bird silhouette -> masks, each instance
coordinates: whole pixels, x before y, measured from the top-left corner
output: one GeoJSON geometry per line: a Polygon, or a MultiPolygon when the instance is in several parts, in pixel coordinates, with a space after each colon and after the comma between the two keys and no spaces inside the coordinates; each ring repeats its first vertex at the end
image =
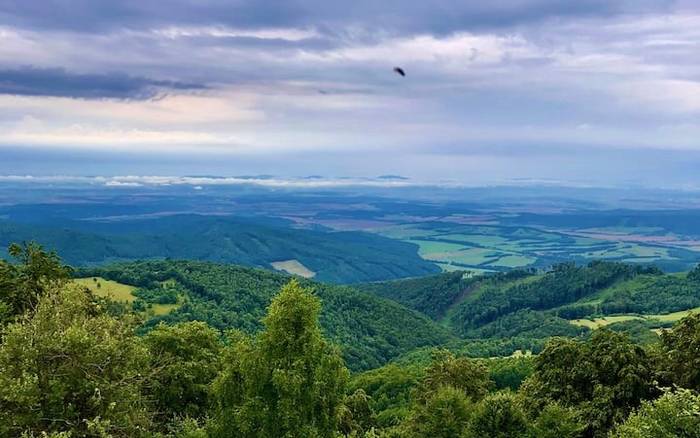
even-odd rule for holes
{"type": "Polygon", "coordinates": [[[393,70],[395,72],[403,77],[407,76],[406,75],[405,72],[402,68],[398,67],[394,67],[393,70]]]}

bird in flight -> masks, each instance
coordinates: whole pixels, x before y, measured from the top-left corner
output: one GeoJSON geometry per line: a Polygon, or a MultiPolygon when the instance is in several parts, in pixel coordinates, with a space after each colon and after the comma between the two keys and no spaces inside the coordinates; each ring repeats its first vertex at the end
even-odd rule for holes
{"type": "Polygon", "coordinates": [[[406,76],[405,72],[402,68],[398,67],[394,67],[393,71],[402,76],[403,77],[405,77],[406,76]]]}

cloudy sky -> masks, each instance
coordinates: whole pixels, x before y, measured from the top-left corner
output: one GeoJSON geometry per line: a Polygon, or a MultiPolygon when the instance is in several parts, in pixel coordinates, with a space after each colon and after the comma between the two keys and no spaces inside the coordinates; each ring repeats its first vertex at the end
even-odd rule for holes
{"type": "Polygon", "coordinates": [[[700,2],[692,0],[498,0],[490,2],[434,0],[362,0],[346,1],[316,0],[257,1],[239,0],[4,0],[0,2],[0,174],[250,174],[356,176],[402,174],[416,179],[490,183],[526,178],[606,185],[626,184],[700,186],[700,2]],[[402,78],[391,70],[400,65],[408,75],[402,78]]]}

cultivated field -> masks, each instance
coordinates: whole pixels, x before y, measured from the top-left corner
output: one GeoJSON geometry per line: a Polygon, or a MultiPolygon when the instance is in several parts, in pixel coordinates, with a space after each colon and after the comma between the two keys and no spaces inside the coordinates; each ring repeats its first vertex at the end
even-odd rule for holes
{"type": "Polygon", "coordinates": [[[632,320],[641,320],[665,322],[675,322],[687,316],[692,313],[696,313],[700,312],[700,308],[690,309],[666,314],[626,315],[621,315],[609,316],[592,319],[577,319],[569,321],[573,324],[587,327],[591,329],[597,329],[612,324],[632,320]]]}
{"type": "Polygon", "coordinates": [[[305,278],[312,278],[317,274],[302,264],[302,263],[295,259],[291,260],[281,261],[271,263],[272,267],[277,270],[286,272],[293,275],[298,275],[305,278]]]}
{"type": "Polygon", "coordinates": [[[434,262],[445,271],[466,269],[478,272],[501,271],[522,267],[546,267],[558,262],[571,261],[582,263],[597,259],[602,259],[636,263],[653,263],[672,270],[687,269],[700,259],[700,253],[679,236],[662,234],[658,228],[648,227],[619,227],[578,230],[564,229],[545,229],[541,227],[521,226],[459,224],[442,220],[398,225],[375,229],[378,234],[416,244],[421,258],[434,262]]]}

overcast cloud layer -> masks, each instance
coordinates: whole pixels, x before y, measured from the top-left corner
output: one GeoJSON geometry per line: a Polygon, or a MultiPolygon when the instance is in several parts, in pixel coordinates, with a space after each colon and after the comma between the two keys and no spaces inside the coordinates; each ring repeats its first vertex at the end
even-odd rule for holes
{"type": "Polygon", "coordinates": [[[0,173],[148,173],[272,173],[290,176],[309,174],[364,176],[395,172],[423,180],[444,179],[473,183],[518,178],[542,178],[610,184],[650,181],[697,185],[700,181],[700,4],[694,0],[506,0],[495,2],[375,0],[202,1],[6,0],[0,3],[0,152],[0,173]],[[399,65],[408,73],[404,79],[391,71],[399,65]]]}

